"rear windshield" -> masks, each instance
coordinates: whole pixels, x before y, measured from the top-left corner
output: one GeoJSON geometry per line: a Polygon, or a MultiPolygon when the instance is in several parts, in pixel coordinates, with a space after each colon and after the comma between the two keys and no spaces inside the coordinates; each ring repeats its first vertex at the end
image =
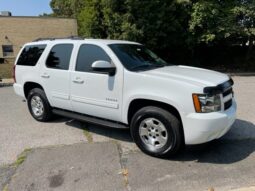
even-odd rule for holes
{"type": "Polygon", "coordinates": [[[28,45],[30,46],[26,46],[22,51],[18,60],[17,65],[30,66],[35,66],[40,58],[42,54],[46,47],[46,45],[28,45]]]}

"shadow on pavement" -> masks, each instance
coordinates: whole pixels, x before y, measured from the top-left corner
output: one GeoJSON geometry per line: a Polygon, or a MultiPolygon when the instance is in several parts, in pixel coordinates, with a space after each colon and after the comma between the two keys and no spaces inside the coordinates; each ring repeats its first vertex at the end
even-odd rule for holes
{"type": "Polygon", "coordinates": [[[82,122],[75,120],[70,120],[72,121],[67,121],[65,124],[72,127],[80,129],[85,130],[85,129],[91,133],[103,136],[121,141],[128,142],[133,142],[132,137],[131,139],[130,131],[127,129],[117,129],[100,126],[98,126],[82,122]]]}
{"type": "Polygon", "coordinates": [[[45,123],[65,123],[72,120],[72,119],[60,116],[57,116],[57,115],[53,117],[53,119],[45,123]]]}
{"type": "MultiPolygon", "coordinates": [[[[243,160],[252,154],[255,150],[255,125],[250,122],[238,119],[237,119],[230,132],[220,139],[219,140],[215,140],[205,144],[190,146],[186,146],[186,148],[176,156],[167,159],[165,160],[188,161],[196,161],[202,163],[228,164],[237,162],[243,160]]],[[[129,132],[129,130],[114,129],[110,129],[110,128],[92,125],[74,120],[66,120],[66,125],[84,130],[85,129],[90,132],[95,134],[122,141],[127,142],[133,142],[129,132]]]]}

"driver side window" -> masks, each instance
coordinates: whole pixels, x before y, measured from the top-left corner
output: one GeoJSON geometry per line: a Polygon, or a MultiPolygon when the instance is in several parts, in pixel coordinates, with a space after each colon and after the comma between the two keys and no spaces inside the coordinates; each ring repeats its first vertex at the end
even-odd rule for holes
{"type": "Polygon", "coordinates": [[[105,51],[100,47],[96,45],[88,44],[85,44],[81,45],[79,50],[77,59],[76,64],[76,69],[74,70],[81,72],[94,72],[91,66],[96,61],[104,61],[111,62],[111,60],[105,51]]]}

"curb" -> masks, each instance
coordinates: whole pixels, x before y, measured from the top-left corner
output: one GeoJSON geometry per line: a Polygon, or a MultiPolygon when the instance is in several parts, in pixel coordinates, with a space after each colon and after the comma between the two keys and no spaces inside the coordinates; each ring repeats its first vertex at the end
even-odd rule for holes
{"type": "Polygon", "coordinates": [[[255,187],[244,187],[246,188],[242,188],[230,190],[231,191],[255,191],[255,187]]]}
{"type": "Polygon", "coordinates": [[[1,83],[0,81],[0,87],[8,87],[13,86],[13,83],[1,83]]]}
{"type": "Polygon", "coordinates": [[[255,73],[250,73],[246,72],[248,73],[225,73],[231,76],[245,76],[243,77],[247,76],[245,77],[251,76],[255,76],[255,73]]]}
{"type": "Polygon", "coordinates": [[[13,79],[0,79],[0,87],[8,87],[13,85],[14,83],[13,79]]]}
{"type": "Polygon", "coordinates": [[[5,83],[4,82],[0,82],[0,88],[3,87],[8,87],[13,86],[13,82],[9,82],[5,83]]]}

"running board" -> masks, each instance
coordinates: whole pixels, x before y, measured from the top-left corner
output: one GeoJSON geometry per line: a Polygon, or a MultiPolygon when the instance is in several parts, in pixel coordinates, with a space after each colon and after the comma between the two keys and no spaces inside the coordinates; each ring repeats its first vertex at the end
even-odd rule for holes
{"type": "Polygon", "coordinates": [[[87,115],[83,115],[81,114],[68,111],[57,109],[53,109],[52,111],[54,114],[70,118],[75,119],[81,121],[87,122],[93,124],[107,127],[119,129],[129,129],[129,126],[124,124],[110,121],[93,117],[87,115]]]}

